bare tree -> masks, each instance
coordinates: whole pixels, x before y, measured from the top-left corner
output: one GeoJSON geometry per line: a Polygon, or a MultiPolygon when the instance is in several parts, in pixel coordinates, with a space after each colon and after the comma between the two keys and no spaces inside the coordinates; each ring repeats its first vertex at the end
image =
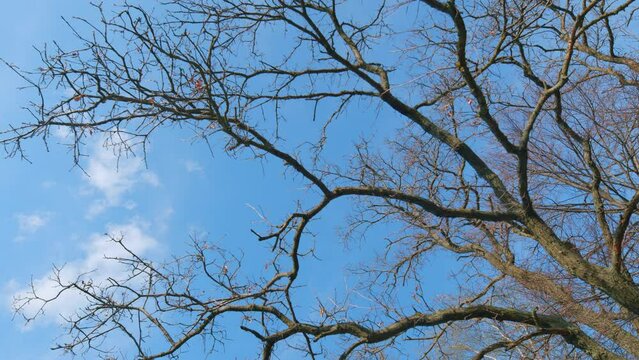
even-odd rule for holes
{"type": "MultiPolygon", "coordinates": [[[[637,212],[639,201],[639,77],[637,4],[633,0],[537,1],[474,0],[368,1],[302,0],[169,0],[154,10],[129,3],[103,13],[99,24],[79,19],[70,25],[84,46],[68,51],[55,44],[41,51],[43,67],[35,73],[20,72],[41,96],[30,108],[35,119],[7,130],[2,141],[10,155],[22,154],[21,143],[64,126],[72,131],[75,159],[81,159],[83,140],[97,132],[121,150],[136,150],[160,127],[191,127],[203,141],[224,141],[228,154],[278,160],[309,186],[306,199],[276,226],[252,230],[258,241],[272,243],[272,266],[260,275],[248,273],[242,259],[195,238],[193,252],[159,265],[135,254],[115,259],[130,268],[129,277],[101,283],[59,280],[60,292],[81,292],[89,303],[69,320],[70,340],[58,346],[66,351],[109,351],[101,347],[106,336],[125,336],[144,360],[179,355],[183,346],[199,335],[216,344],[224,341],[224,329],[238,327],[262,342],[261,357],[268,360],[288,348],[312,358],[478,358],[501,355],[516,358],[639,358],[639,266],[637,212]],[[367,230],[383,223],[394,225],[385,245],[368,242],[381,256],[352,272],[361,280],[357,291],[378,303],[362,312],[346,297],[333,303],[297,304],[300,278],[314,246],[308,236],[308,226],[338,198],[355,198],[345,237],[368,236],[367,230]],[[333,123],[352,119],[355,111],[358,119],[379,117],[391,130],[353,145],[348,161],[326,155],[333,123]],[[443,251],[459,256],[458,293],[434,304],[424,296],[424,262],[443,251]],[[286,119],[287,108],[301,102],[310,105],[302,118],[286,119]],[[280,131],[291,121],[308,124],[309,135],[280,131]],[[71,88],[73,96],[51,102],[50,89],[71,88]],[[219,322],[230,314],[241,314],[239,322],[219,322]]],[[[18,309],[34,304],[44,307],[56,298],[42,298],[36,292],[15,302],[18,309]]],[[[126,239],[114,237],[115,244],[126,249],[126,239]]],[[[373,123],[363,120],[353,126],[368,128],[373,123]]]]}

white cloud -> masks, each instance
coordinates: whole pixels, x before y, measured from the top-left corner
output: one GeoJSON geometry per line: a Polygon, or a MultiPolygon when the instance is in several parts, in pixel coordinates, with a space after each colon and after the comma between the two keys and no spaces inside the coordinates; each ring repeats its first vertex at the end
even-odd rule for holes
{"type": "Polygon", "coordinates": [[[190,173],[199,172],[203,172],[204,170],[203,166],[198,162],[193,160],[186,160],[184,166],[185,164],[186,171],[190,173]]]}
{"type": "MultiPolygon", "coordinates": [[[[111,240],[108,235],[92,234],[83,249],[83,256],[66,264],[59,272],[59,279],[63,284],[78,280],[97,285],[104,284],[109,278],[118,279],[126,277],[128,270],[123,264],[106,258],[124,257],[128,255],[123,248],[111,240]]],[[[128,224],[107,226],[107,233],[112,236],[118,238],[122,236],[123,242],[128,249],[140,256],[144,256],[157,247],[158,243],[155,239],[145,232],[145,225],[133,222],[128,224]]],[[[54,301],[47,305],[46,310],[40,317],[41,321],[47,323],[64,323],[63,318],[73,314],[86,303],[85,296],[75,291],[67,291],[54,301]]],[[[61,289],[55,278],[56,273],[52,271],[46,275],[33,280],[33,289],[40,298],[48,299],[56,296],[61,289]]],[[[20,304],[19,299],[29,296],[32,287],[16,289],[15,280],[5,289],[12,289],[11,304],[15,306],[20,304]]],[[[32,302],[25,305],[22,309],[25,316],[32,316],[38,312],[42,302],[32,302]]]]}
{"type": "Polygon", "coordinates": [[[102,146],[96,146],[89,159],[88,165],[86,169],[88,176],[87,180],[91,188],[97,190],[103,195],[103,199],[97,199],[90,207],[87,214],[88,217],[94,217],[109,208],[122,206],[128,209],[134,208],[135,204],[131,199],[125,199],[125,195],[131,192],[136,185],[145,184],[156,187],[160,185],[159,179],[156,174],[146,169],[143,160],[138,157],[132,157],[118,156],[112,149],[102,146]]]}
{"type": "Polygon", "coordinates": [[[163,233],[169,230],[169,222],[175,211],[172,206],[168,206],[163,209],[154,219],[154,229],[160,233],[163,233]]]}
{"type": "Polygon", "coordinates": [[[33,233],[40,229],[48,223],[50,215],[45,213],[33,213],[31,214],[17,214],[16,217],[18,225],[20,232],[27,233],[33,233]]]}
{"type": "Polygon", "coordinates": [[[36,212],[27,214],[21,213],[17,214],[14,216],[16,220],[18,228],[18,234],[14,240],[19,241],[25,240],[26,236],[31,235],[35,233],[43,227],[47,225],[51,218],[51,213],[45,212],[36,212]]]}
{"type": "Polygon", "coordinates": [[[72,134],[72,132],[70,128],[61,126],[55,126],[51,132],[51,133],[54,137],[55,138],[60,141],[66,141],[70,139],[72,134]]]}
{"type": "Polygon", "coordinates": [[[87,218],[92,218],[97,215],[103,212],[108,208],[113,205],[109,204],[108,200],[102,199],[97,199],[92,202],[88,209],[86,214],[87,218]]]}
{"type": "Polygon", "coordinates": [[[48,181],[43,181],[41,184],[42,188],[46,189],[50,189],[56,186],[57,184],[56,182],[51,180],[46,180],[48,181]]]}

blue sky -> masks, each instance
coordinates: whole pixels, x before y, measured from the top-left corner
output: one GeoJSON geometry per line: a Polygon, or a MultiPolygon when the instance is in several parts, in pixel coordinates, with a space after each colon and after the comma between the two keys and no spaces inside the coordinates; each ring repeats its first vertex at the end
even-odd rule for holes
{"type": "MultiPolygon", "coordinates": [[[[60,332],[59,312],[71,311],[79,299],[70,298],[56,304],[38,321],[26,327],[19,317],[12,321],[10,298],[24,290],[31,278],[46,292],[52,266],[65,264],[71,273],[95,271],[94,276],[106,278],[119,270],[103,261],[103,254],[118,254],[105,241],[104,232],[124,233],[134,248],[145,255],[159,259],[184,252],[190,233],[206,234],[209,240],[228,248],[243,251],[249,261],[257,261],[269,253],[270,245],[257,243],[249,231],[251,227],[259,227],[260,218],[257,213],[266,214],[276,222],[295,206],[295,200],[308,197],[302,183],[293,178],[283,176],[284,168],[276,161],[257,162],[242,158],[232,160],[214,145],[212,154],[204,143],[196,141],[188,130],[172,128],[160,131],[151,141],[146,165],[141,157],[124,158],[118,163],[111,151],[102,147],[100,138],[93,139],[85,146],[89,156],[80,163],[87,174],[74,167],[72,157],[63,145],[67,139],[64,132],[55,133],[48,152],[41,141],[35,140],[25,145],[29,161],[16,158],[1,159],[0,164],[0,240],[3,244],[0,254],[0,345],[5,359],[57,359],[65,356],[48,350],[60,332]]],[[[37,54],[32,47],[54,40],[73,47],[74,41],[59,16],[82,16],[90,18],[96,14],[87,2],[68,0],[4,1],[0,15],[0,57],[29,70],[39,66],[37,54]]],[[[337,234],[350,205],[349,201],[340,201],[310,229],[317,233],[318,259],[310,262],[302,270],[301,281],[308,285],[306,299],[325,298],[343,289],[349,280],[344,268],[373,255],[355,242],[346,251],[337,234]]],[[[5,67],[0,69],[0,123],[2,127],[30,120],[22,108],[34,93],[15,90],[24,83],[5,67]]],[[[360,129],[383,130],[383,114],[378,118],[353,115],[348,122],[335,124],[331,129],[333,142],[329,144],[328,154],[337,157],[361,135],[360,129]]],[[[259,346],[247,347],[243,335],[230,329],[229,337],[243,340],[228,344],[221,352],[240,358],[254,358],[259,346]]],[[[433,261],[428,283],[433,289],[441,288],[448,275],[443,259],[433,261]]],[[[201,346],[194,344],[182,358],[202,359],[201,346]]],[[[289,128],[291,135],[308,129],[303,116],[300,123],[289,128]]],[[[308,114],[302,106],[288,110],[293,114],[308,114]]],[[[381,236],[366,238],[367,243],[381,241],[381,236]]]]}

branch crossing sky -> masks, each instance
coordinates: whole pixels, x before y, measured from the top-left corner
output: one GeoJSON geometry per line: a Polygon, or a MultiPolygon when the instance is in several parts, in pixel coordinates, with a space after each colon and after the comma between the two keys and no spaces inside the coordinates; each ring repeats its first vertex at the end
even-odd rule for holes
{"type": "MultiPolygon", "coordinates": [[[[115,233],[124,235],[130,248],[146,256],[159,259],[184,252],[190,235],[199,234],[228,248],[244,250],[246,262],[260,261],[259,253],[267,253],[272,245],[258,243],[249,231],[252,226],[259,226],[262,214],[272,215],[275,223],[295,207],[295,199],[304,198],[305,187],[293,179],[283,179],[284,167],[274,161],[256,162],[245,159],[232,159],[222,153],[214,153],[201,141],[197,141],[189,130],[162,129],[151,141],[146,164],[142,156],[117,159],[111,149],[102,147],[102,139],[96,137],[84,146],[88,156],[81,160],[82,169],[73,166],[73,158],[64,145],[70,140],[64,131],[58,131],[50,138],[49,151],[38,138],[24,145],[28,161],[17,158],[1,159],[0,164],[0,240],[2,244],[0,255],[0,346],[3,350],[2,358],[26,360],[67,358],[63,353],[49,350],[61,332],[61,313],[70,313],[82,303],[82,298],[70,296],[48,308],[37,322],[26,324],[11,312],[11,299],[26,289],[30,280],[44,294],[53,292],[49,278],[54,265],[64,267],[64,275],[71,277],[87,272],[98,281],[123,271],[118,265],[105,261],[104,256],[118,256],[118,251],[104,234],[115,233]]],[[[87,1],[62,0],[3,1],[0,13],[0,57],[25,69],[38,69],[39,55],[34,49],[54,40],[70,48],[77,44],[61,18],[77,16],[94,18],[97,14],[87,1]]],[[[346,251],[337,239],[335,224],[345,215],[345,209],[337,208],[321,219],[322,237],[315,240],[332,246],[323,245],[317,254],[323,261],[311,262],[304,269],[309,279],[314,280],[309,292],[314,299],[332,295],[332,287],[322,287],[330,280],[338,284],[344,275],[339,265],[333,273],[329,273],[329,264],[343,264],[351,260],[345,255],[334,255],[346,251]]],[[[15,90],[25,84],[5,66],[0,71],[0,124],[3,130],[7,125],[30,121],[28,112],[22,109],[35,94],[28,90],[15,90]]],[[[254,358],[261,347],[253,339],[254,344],[239,340],[219,351],[241,358],[254,358]]],[[[180,359],[202,359],[201,344],[195,342],[180,359]]],[[[443,282],[448,274],[442,271],[432,276],[432,283],[443,282]]],[[[244,336],[230,330],[229,338],[244,336]]]]}

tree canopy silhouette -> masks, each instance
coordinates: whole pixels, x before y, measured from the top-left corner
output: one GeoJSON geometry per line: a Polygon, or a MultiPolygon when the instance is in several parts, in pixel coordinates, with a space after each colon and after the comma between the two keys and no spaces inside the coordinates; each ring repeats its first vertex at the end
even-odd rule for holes
{"type": "MultiPolygon", "coordinates": [[[[128,256],[112,259],[130,267],[129,277],[98,283],[58,278],[60,292],[80,292],[88,301],[68,322],[71,337],[57,348],[68,351],[101,351],[104,337],[125,336],[143,360],[175,356],[195,337],[204,336],[214,345],[225,342],[224,331],[240,329],[258,340],[262,359],[275,358],[285,350],[312,358],[482,358],[492,353],[521,358],[575,358],[618,359],[639,357],[639,229],[637,221],[639,198],[639,78],[637,2],[615,0],[559,1],[452,0],[390,1],[272,0],[168,0],[155,8],[127,3],[113,10],[96,7],[102,14],[100,23],[79,19],[68,22],[83,46],[69,51],[55,43],[40,50],[43,66],[33,73],[16,69],[39,95],[29,108],[34,119],[5,130],[1,141],[11,155],[22,155],[22,144],[64,126],[73,133],[73,155],[80,163],[85,139],[98,133],[123,152],[143,148],[159,127],[190,127],[202,141],[223,141],[227,154],[281,162],[307,186],[305,199],[276,225],[251,230],[255,240],[272,246],[270,267],[260,274],[249,272],[241,257],[194,238],[192,252],[161,263],[142,258],[126,247],[126,238],[113,237],[114,245],[127,249],[128,256]],[[352,270],[360,281],[357,291],[375,304],[362,312],[346,296],[331,303],[299,304],[298,293],[304,290],[300,277],[314,248],[334,239],[331,232],[314,244],[307,228],[341,198],[355,199],[343,237],[361,236],[362,242],[381,256],[352,270]],[[455,254],[460,265],[454,294],[433,302],[424,284],[424,263],[443,252],[455,254]],[[375,116],[389,127],[352,145],[348,158],[337,158],[327,151],[333,123],[353,121],[352,129],[372,127],[375,116]],[[384,243],[367,242],[367,229],[383,223],[392,225],[384,243]],[[305,124],[305,133],[280,130],[289,123],[305,124]],[[284,114],[301,102],[304,112],[292,120],[284,114]],[[59,101],[50,93],[60,87],[71,91],[59,101]],[[221,321],[231,313],[237,321],[221,321]]],[[[40,297],[36,291],[15,301],[18,310],[37,304],[43,309],[57,298],[40,297]]],[[[357,246],[348,255],[358,258],[357,246]]]]}

